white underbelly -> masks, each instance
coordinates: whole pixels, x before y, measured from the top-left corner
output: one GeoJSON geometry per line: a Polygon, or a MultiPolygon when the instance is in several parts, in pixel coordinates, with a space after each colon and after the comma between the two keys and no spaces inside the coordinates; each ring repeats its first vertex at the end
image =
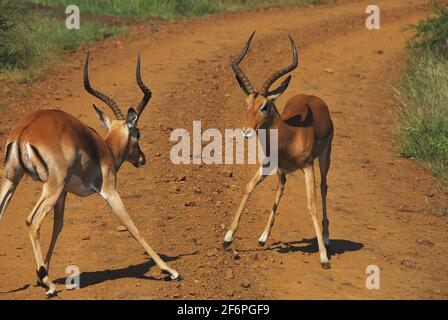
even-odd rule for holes
{"type": "Polygon", "coordinates": [[[94,187],[93,185],[85,185],[83,181],[77,176],[76,175],[72,175],[65,189],[69,192],[79,196],[88,196],[96,192],[97,192],[94,187]]]}

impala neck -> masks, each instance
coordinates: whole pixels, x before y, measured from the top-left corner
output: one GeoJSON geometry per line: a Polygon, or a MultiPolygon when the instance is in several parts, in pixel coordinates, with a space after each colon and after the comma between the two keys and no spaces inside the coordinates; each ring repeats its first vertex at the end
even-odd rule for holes
{"type": "Polygon", "coordinates": [[[274,104],[271,117],[267,124],[266,130],[267,129],[278,129],[278,133],[279,139],[280,141],[280,135],[286,134],[288,131],[288,127],[281,118],[280,114],[275,104],[274,104]]]}
{"type": "Polygon", "coordinates": [[[122,134],[121,132],[117,132],[117,130],[111,130],[105,139],[105,143],[109,148],[112,153],[114,160],[114,166],[117,173],[126,158],[128,150],[128,146],[129,140],[127,136],[122,134]]]}

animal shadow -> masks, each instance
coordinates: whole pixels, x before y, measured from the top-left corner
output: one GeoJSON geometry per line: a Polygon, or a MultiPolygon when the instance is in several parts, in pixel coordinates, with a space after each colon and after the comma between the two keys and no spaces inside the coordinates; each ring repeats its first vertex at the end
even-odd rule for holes
{"type": "MultiPolygon", "coordinates": [[[[115,269],[109,269],[97,271],[84,271],[79,275],[80,279],[80,288],[84,288],[104,282],[110,280],[114,280],[128,278],[132,278],[148,280],[168,280],[170,276],[162,277],[147,276],[146,274],[152,267],[156,266],[155,262],[151,259],[145,262],[135,265],[131,265],[123,268],[115,269]]],[[[181,256],[171,256],[161,255],[161,258],[166,262],[178,260],[181,256]]],[[[54,282],[58,284],[66,284],[66,278],[57,278],[54,282]]]]}
{"type": "MultiPolygon", "coordinates": [[[[309,253],[315,253],[319,251],[316,237],[309,239],[305,239],[305,238],[300,241],[286,242],[275,242],[270,246],[269,250],[275,250],[280,253],[298,252],[309,253]]],[[[327,249],[327,251],[329,258],[336,254],[342,254],[346,252],[352,252],[360,250],[365,246],[361,243],[348,240],[338,239],[330,239],[330,245],[327,249]]]]}

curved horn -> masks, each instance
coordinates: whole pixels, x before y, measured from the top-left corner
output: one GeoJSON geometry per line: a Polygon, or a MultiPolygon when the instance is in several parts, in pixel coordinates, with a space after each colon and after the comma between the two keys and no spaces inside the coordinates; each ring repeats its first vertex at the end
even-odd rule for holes
{"type": "Polygon", "coordinates": [[[89,92],[92,95],[96,97],[108,105],[111,109],[118,120],[124,120],[124,117],[120,109],[115,101],[106,95],[92,88],[90,84],[88,70],[89,58],[90,52],[88,52],[84,67],[84,87],[88,93],[89,92]]]}
{"type": "Polygon", "coordinates": [[[243,70],[239,67],[239,64],[243,59],[247,53],[249,49],[253,36],[254,38],[255,32],[253,32],[251,36],[249,38],[242,52],[233,60],[231,64],[235,74],[238,82],[243,90],[247,95],[252,93],[256,93],[248,77],[244,74],[243,70]]]}
{"type": "Polygon", "coordinates": [[[280,70],[274,73],[271,77],[267,79],[262,88],[260,92],[262,95],[266,95],[271,85],[278,79],[284,75],[294,70],[298,65],[298,54],[296,45],[293,39],[289,33],[288,36],[290,40],[293,52],[293,61],[291,65],[280,70]]]}
{"type": "Polygon", "coordinates": [[[139,117],[148,103],[152,96],[152,92],[151,91],[143,82],[141,78],[140,69],[140,53],[139,51],[138,56],[136,70],[136,79],[137,83],[144,95],[142,99],[137,107],[137,111],[139,115],[139,117]]]}

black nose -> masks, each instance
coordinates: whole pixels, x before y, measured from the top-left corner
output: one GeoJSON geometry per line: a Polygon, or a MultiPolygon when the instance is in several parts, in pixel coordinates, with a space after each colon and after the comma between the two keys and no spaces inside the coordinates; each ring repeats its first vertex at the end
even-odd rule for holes
{"type": "Polygon", "coordinates": [[[146,161],[146,158],[144,154],[142,153],[139,158],[139,163],[141,166],[145,165],[146,161]]]}

